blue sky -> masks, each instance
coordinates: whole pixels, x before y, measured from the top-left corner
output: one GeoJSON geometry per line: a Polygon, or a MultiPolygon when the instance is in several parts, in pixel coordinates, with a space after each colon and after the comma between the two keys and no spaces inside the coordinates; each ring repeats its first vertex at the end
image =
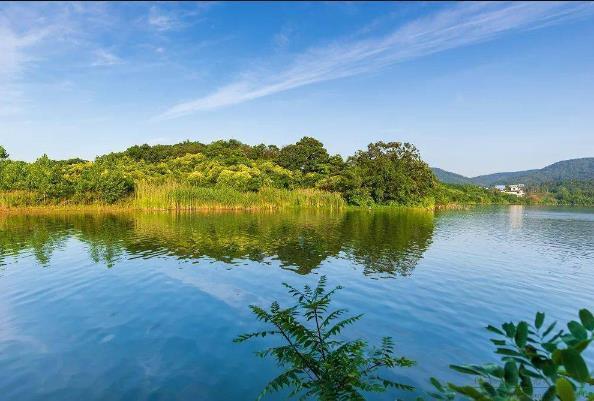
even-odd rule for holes
{"type": "Polygon", "coordinates": [[[307,134],[321,139],[331,152],[347,156],[372,141],[408,141],[416,144],[429,164],[467,175],[541,167],[561,159],[594,156],[594,3],[219,3],[0,3],[0,142],[15,159],[33,160],[45,152],[52,158],[91,157],[141,143],[173,143],[186,139],[208,142],[223,138],[235,138],[248,143],[288,144],[307,134]]]}

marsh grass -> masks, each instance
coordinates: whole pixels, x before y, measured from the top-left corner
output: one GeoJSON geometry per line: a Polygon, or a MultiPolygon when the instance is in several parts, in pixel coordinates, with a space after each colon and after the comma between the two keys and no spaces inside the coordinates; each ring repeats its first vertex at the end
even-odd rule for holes
{"type": "Polygon", "coordinates": [[[39,205],[39,197],[37,193],[32,191],[11,191],[7,192],[0,192],[0,208],[29,207],[39,205]]]}
{"type": "Polygon", "coordinates": [[[229,187],[201,187],[171,182],[156,184],[141,182],[136,185],[134,199],[132,203],[134,207],[142,209],[163,210],[187,210],[224,209],[228,210],[243,209],[273,209],[297,207],[306,208],[322,208],[337,209],[345,207],[345,202],[340,194],[312,189],[304,189],[288,190],[272,188],[263,188],[257,192],[241,192],[229,187]]]}

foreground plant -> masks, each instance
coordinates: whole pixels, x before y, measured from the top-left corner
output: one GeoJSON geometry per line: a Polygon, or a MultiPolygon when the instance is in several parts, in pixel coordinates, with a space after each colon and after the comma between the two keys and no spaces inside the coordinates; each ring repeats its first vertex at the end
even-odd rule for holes
{"type": "Polygon", "coordinates": [[[383,392],[390,388],[405,390],[413,390],[411,386],[398,383],[380,376],[379,372],[382,368],[409,367],[414,364],[411,360],[395,356],[393,342],[390,337],[384,337],[380,347],[371,349],[363,339],[348,341],[338,337],[343,329],[361,319],[362,315],[341,318],[348,310],[342,309],[328,311],[332,296],[341,286],[326,292],[327,277],[322,276],[315,289],[307,286],[301,291],[285,283],[283,284],[296,300],[296,304],[287,308],[281,308],[277,302],[272,302],[269,312],[255,305],[249,306],[259,320],[272,327],[268,330],[241,335],[233,341],[239,343],[256,337],[275,336],[281,338],[284,345],[269,348],[257,354],[261,357],[274,357],[284,371],[267,385],[258,398],[261,399],[266,393],[283,389],[290,389],[289,398],[298,397],[302,400],[315,399],[326,401],[349,400],[364,400],[364,392],[383,392]]]}
{"type": "Polygon", "coordinates": [[[594,395],[591,391],[591,387],[594,383],[582,354],[594,340],[594,317],[590,311],[583,309],[579,311],[580,322],[571,320],[567,325],[568,331],[563,330],[555,331],[556,321],[545,327],[545,314],[540,312],[536,314],[533,324],[523,321],[516,323],[505,323],[499,328],[488,325],[487,329],[499,337],[491,340],[497,348],[496,353],[501,356],[501,363],[482,365],[451,365],[451,368],[464,374],[475,376],[478,386],[461,386],[450,383],[446,385],[433,378],[430,380],[437,391],[429,394],[438,400],[453,400],[459,397],[480,401],[503,401],[508,400],[529,401],[534,400],[551,401],[557,399],[561,401],[573,401],[580,399],[594,400],[594,395]]]}

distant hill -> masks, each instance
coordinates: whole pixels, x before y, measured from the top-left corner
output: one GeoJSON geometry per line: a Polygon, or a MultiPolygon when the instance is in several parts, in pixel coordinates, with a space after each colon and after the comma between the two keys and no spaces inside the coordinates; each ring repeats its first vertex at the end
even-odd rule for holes
{"type": "Polygon", "coordinates": [[[462,175],[447,171],[436,167],[432,167],[431,169],[439,181],[446,183],[453,184],[473,184],[471,179],[462,175]]]}
{"type": "Polygon", "coordinates": [[[445,183],[461,184],[468,183],[473,183],[477,185],[490,186],[505,184],[522,183],[528,185],[547,183],[553,183],[566,180],[594,180],[594,157],[586,158],[574,159],[557,162],[540,169],[511,172],[504,172],[478,176],[471,178],[437,168],[432,169],[439,180],[445,183]]]}

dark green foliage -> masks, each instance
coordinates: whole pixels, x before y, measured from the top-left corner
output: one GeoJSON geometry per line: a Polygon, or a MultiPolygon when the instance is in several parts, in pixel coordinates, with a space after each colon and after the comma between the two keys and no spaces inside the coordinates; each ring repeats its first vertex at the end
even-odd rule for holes
{"type": "Polygon", "coordinates": [[[330,161],[330,156],[322,143],[314,138],[310,137],[304,137],[295,144],[289,145],[282,148],[276,160],[277,164],[290,170],[300,171],[305,174],[310,173],[319,173],[323,172],[330,161]]]}
{"type": "Polygon", "coordinates": [[[418,151],[412,144],[396,142],[376,142],[368,145],[367,151],[359,151],[349,159],[348,164],[358,179],[354,186],[354,190],[360,193],[367,193],[376,203],[383,204],[416,205],[421,204],[426,197],[430,195],[434,184],[434,176],[428,165],[421,159],[418,151]]]}
{"type": "Polygon", "coordinates": [[[207,146],[198,142],[185,141],[178,144],[172,145],[157,145],[151,146],[147,144],[133,146],[127,149],[123,154],[137,161],[141,160],[152,163],[160,162],[167,159],[171,159],[189,154],[201,153],[207,146]]]}
{"type": "Polygon", "coordinates": [[[451,368],[461,373],[475,377],[478,386],[443,384],[432,377],[431,382],[437,391],[429,394],[434,398],[441,400],[453,400],[459,397],[480,401],[505,401],[509,400],[528,401],[534,400],[551,401],[556,398],[562,401],[573,401],[580,398],[592,399],[594,395],[590,390],[594,382],[588,367],[582,355],[594,339],[594,317],[590,311],[583,309],[579,312],[580,322],[572,321],[567,324],[568,332],[563,330],[555,330],[556,322],[545,324],[545,314],[540,312],[536,314],[533,324],[523,321],[516,323],[505,323],[499,328],[488,325],[487,329],[498,337],[491,340],[497,348],[496,353],[502,358],[499,364],[451,366],[451,368]]]}
{"type": "Polygon", "coordinates": [[[3,146],[0,145],[0,160],[8,159],[9,155],[3,146]]]}
{"type": "Polygon", "coordinates": [[[283,308],[276,302],[272,303],[269,311],[253,305],[250,307],[258,319],[270,326],[266,330],[239,336],[234,342],[242,342],[258,337],[274,336],[280,338],[283,345],[269,348],[257,354],[261,357],[273,357],[284,371],[266,386],[259,398],[263,397],[267,392],[290,389],[289,398],[298,397],[302,400],[313,399],[325,401],[350,400],[364,400],[365,392],[383,392],[390,388],[405,390],[412,390],[411,386],[400,384],[378,375],[380,369],[412,366],[414,362],[402,357],[395,357],[393,341],[388,337],[383,338],[381,346],[377,348],[369,348],[366,342],[360,339],[349,341],[343,339],[339,336],[344,328],[358,321],[363,315],[344,317],[347,311],[343,309],[329,310],[332,295],[341,287],[326,291],[326,277],[322,276],[316,288],[305,287],[303,291],[284,283],[297,302],[293,307],[283,308]]]}

